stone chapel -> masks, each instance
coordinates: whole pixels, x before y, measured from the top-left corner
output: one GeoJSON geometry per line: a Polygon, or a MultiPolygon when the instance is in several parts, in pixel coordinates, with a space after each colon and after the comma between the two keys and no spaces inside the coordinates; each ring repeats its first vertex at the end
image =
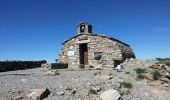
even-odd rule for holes
{"type": "Polygon", "coordinates": [[[72,37],[65,41],[64,40],[63,46],[60,51],[59,56],[57,63],[63,63],[68,64],[68,68],[72,69],[83,68],[96,67],[99,65],[101,65],[101,67],[114,67],[122,62],[127,59],[131,58],[135,58],[135,55],[133,51],[129,45],[120,41],[120,40],[104,35],[98,34],[94,34],[92,31],[92,25],[91,25],[86,22],[81,22],[77,27],[77,31],[76,35],[72,37]]]}

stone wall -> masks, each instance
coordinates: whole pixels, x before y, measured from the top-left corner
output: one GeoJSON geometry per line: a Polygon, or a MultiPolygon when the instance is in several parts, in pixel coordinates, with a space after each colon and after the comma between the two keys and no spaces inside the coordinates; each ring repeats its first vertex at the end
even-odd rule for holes
{"type": "Polygon", "coordinates": [[[87,43],[88,45],[88,60],[89,66],[91,65],[95,66],[95,67],[99,65],[99,63],[102,64],[103,67],[114,67],[115,63],[115,61],[122,61],[126,59],[127,58],[135,58],[135,56],[132,49],[126,44],[120,41],[106,36],[100,35],[94,35],[84,34],[80,34],[64,42],[63,47],[60,52],[59,56],[58,63],[68,63],[69,68],[79,68],[80,64],[79,51],[79,44],[83,43],[87,43]],[[94,57],[95,53],[101,53],[102,56],[100,60],[95,60],[94,57]],[[73,55],[69,56],[68,57],[68,52],[73,52],[73,55]]]}
{"type": "Polygon", "coordinates": [[[48,63],[44,60],[40,60],[42,61],[0,61],[0,72],[10,71],[17,70],[27,69],[41,67],[41,64],[48,63]]]}
{"type": "Polygon", "coordinates": [[[118,42],[117,44],[118,44],[121,50],[122,54],[122,60],[126,60],[128,57],[128,59],[131,58],[135,58],[135,55],[132,49],[128,46],[118,42]]]}
{"type": "Polygon", "coordinates": [[[68,68],[68,64],[60,63],[44,63],[46,64],[42,64],[41,67],[43,69],[49,69],[47,70],[54,69],[64,69],[68,68]]]}

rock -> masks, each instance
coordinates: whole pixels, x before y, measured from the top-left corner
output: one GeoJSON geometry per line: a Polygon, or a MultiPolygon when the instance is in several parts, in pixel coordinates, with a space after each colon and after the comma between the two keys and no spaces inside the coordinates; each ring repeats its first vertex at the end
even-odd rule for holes
{"type": "Polygon", "coordinates": [[[20,80],[24,83],[26,83],[26,79],[22,79],[20,80]]]}
{"type": "Polygon", "coordinates": [[[168,78],[170,81],[170,74],[169,74],[164,77],[168,78]]]}
{"type": "Polygon", "coordinates": [[[98,64],[100,65],[96,65],[98,66],[94,69],[98,70],[102,70],[103,69],[103,65],[102,64],[98,64]]]}
{"type": "Polygon", "coordinates": [[[92,87],[91,88],[92,91],[99,92],[101,91],[101,85],[98,84],[92,87]]]}
{"type": "Polygon", "coordinates": [[[169,66],[168,66],[165,64],[160,64],[159,67],[160,65],[161,69],[168,70],[170,70],[169,66]]]}
{"type": "Polygon", "coordinates": [[[156,63],[152,65],[151,64],[150,68],[162,70],[164,70],[169,73],[170,73],[170,69],[169,66],[168,66],[165,64],[160,63],[156,63]]]}
{"type": "Polygon", "coordinates": [[[100,96],[101,99],[104,100],[119,100],[121,96],[118,92],[118,91],[113,89],[109,89],[109,90],[103,92],[100,96]]]}
{"type": "Polygon", "coordinates": [[[101,100],[100,97],[93,97],[95,98],[91,100],[101,100]]]}
{"type": "Polygon", "coordinates": [[[153,81],[149,83],[149,85],[154,87],[155,88],[160,90],[164,90],[167,89],[168,85],[167,83],[157,80],[158,81],[153,81]]]}
{"type": "Polygon", "coordinates": [[[129,61],[131,61],[135,60],[135,58],[130,58],[129,61]]]}
{"type": "Polygon", "coordinates": [[[61,96],[65,94],[65,92],[56,92],[58,93],[56,94],[61,96]]]}
{"type": "Polygon", "coordinates": [[[71,94],[73,95],[76,94],[76,90],[73,90],[71,94]]]}
{"type": "Polygon", "coordinates": [[[65,90],[69,90],[68,91],[72,90],[70,87],[66,87],[65,90]]]}
{"type": "Polygon", "coordinates": [[[168,82],[170,80],[168,78],[162,77],[159,79],[164,82],[168,82]]]}
{"type": "Polygon", "coordinates": [[[91,91],[94,91],[96,93],[100,91],[102,89],[98,89],[95,87],[91,87],[91,91]]]}
{"type": "Polygon", "coordinates": [[[51,63],[44,63],[46,64],[41,64],[41,66],[42,70],[51,69],[51,63]]]}
{"type": "Polygon", "coordinates": [[[78,98],[76,99],[78,100],[85,100],[81,97],[80,97],[78,98]]]}
{"type": "Polygon", "coordinates": [[[123,65],[119,64],[121,65],[117,65],[116,69],[119,71],[121,71],[121,70],[123,67],[123,65]]]}
{"type": "Polygon", "coordinates": [[[47,97],[50,93],[50,91],[46,88],[42,89],[30,89],[31,93],[27,95],[29,99],[30,98],[32,100],[42,100],[47,97]]]}
{"type": "Polygon", "coordinates": [[[24,98],[21,96],[17,96],[12,99],[13,100],[22,100],[24,98]]]}
{"type": "Polygon", "coordinates": [[[130,90],[126,88],[121,88],[118,90],[122,93],[119,94],[124,95],[128,95],[130,92],[130,90]]]}
{"type": "Polygon", "coordinates": [[[104,74],[99,77],[106,79],[110,79],[109,80],[113,78],[112,76],[107,74],[104,74]]]}
{"type": "Polygon", "coordinates": [[[165,86],[163,87],[169,87],[169,84],[167,83],[162,84],[165,86]]]}
{"type": "Polygon", "coordinates": [[[55,75],[59,75],[59,72],[55,69],[56,70],[52,69],[54,70],[48,70],[45,72],[43,73],[46,75],[53,75],[51,76],[55,75]]]}

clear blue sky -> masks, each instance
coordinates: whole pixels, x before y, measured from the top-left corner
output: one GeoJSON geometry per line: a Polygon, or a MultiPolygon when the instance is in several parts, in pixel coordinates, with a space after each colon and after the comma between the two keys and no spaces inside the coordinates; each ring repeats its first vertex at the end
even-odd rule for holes
{"type": "Polygon", "coordinates": [[[58,56],[59,51],[61,47],[61,43],[66,39],[76,34],[76,27],[78,23],[82,21],[86,21],[93,25],[93,33],[101,33],[118,39],[130,45],[133,49],[135,53],[137,58],[142,59],[146,59],[158,57],[170,57],[170,0],[0,0],[0,60],[39,60],[44,59],[50,62],[54,62],[54,61],[58,56]]]}

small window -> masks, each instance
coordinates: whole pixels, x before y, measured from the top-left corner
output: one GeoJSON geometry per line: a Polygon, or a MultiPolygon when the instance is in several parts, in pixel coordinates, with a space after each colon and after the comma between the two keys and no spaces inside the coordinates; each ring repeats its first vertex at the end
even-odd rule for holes
{"type": "Polygon", "coordinates": [[[95,52],[94,55],[94,59],[96,60],[100,60],[102,57],[102,52],[95,52]]]}

